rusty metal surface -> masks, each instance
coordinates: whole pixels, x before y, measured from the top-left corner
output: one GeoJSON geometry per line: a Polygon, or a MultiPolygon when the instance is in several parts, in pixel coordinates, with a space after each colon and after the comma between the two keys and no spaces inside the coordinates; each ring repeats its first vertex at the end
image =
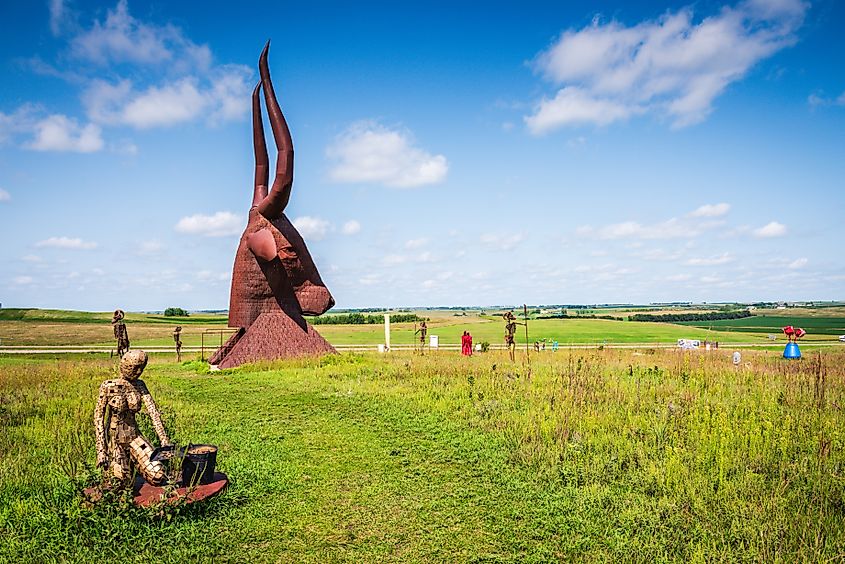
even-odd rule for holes
{"type": "MultiPolygon", "coordinates": [[[[251,358],[259,354],[269,355],[262,358],[277,358],[295,355],[297,342],[302,352],[333,350],[305,321],[304,315],[320,315],[334,306],[334,300],[322,280],[303,239],[284,212],[292,190],[294,156],[292,139],[286,121],[278,103],[270,76],[268,62],[269,40],[259,59],[260,80],[252,93],[253,127],[253,140],[255,156],[255,172],[252,205],[248,217],[248,222],[236,252],[230,293],[229,326],[245,330],[235,335],[236,342],[227,344],[213,358],[219,362],[224,362],[242,338],[246,339],[240,347],[242,353],[248,343],[254,343],[254,354],[240,354],[251,358]],[[276,169],[273,183],[268,190],[269,164],[259,94],[263,91],[277,153],[276,169]],[[285,314],[301,331],[296,335],[286,322],[264,322],[262,330],[282,331],[268,338],[251,334],[254,323],[264,314],[285,314]]],[[[226,364],[236,362],[233,356],[226,364]]]]}

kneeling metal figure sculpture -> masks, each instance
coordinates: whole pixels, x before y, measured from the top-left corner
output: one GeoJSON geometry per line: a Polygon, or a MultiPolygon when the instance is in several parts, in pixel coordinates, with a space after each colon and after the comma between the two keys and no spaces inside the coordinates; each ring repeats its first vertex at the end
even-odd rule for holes
{"type": "Polygon", "coordinates": [[[153,427],[162,445],[169,445],[170,441],[163,425],[160,413],[145,383],[139,379],[147,364],[148,358],[144,351],[134,350],[124,354],[119,363],[120,378],[104,381],[100,387],[94,417],[97,457],[97,466],[105,470],[106,477],[125,486],[130,485],[133,464],[147,482],[156,486],[164,485],[168,480],[164,463],[151,460],[154,448],[140,432],[135,417],[144,407],[152,420],[153,427]]]}
{"type": "Polygon", "coordinates": [[[269,40],[259,59],[260,80],[252,93],[253,136],[255,171],[253,198],[246,228],[241,238],[234,264],[230,298],[229,326],[239,330],[210,358],[210,363],[221,368],[229,368],[249,361],[334,352],[334,348],[305,321],[303,315],[320,315],[334,306],[334,300],[322,281],[303,239],[284,213],[290,197],[293,181],[293,144],[287,124],[277,101],[268,66],[269,40]],[[272,186],[268,189],[269,163],[259,94],[262,89],[277,150],[276,172],[272,186]]]}

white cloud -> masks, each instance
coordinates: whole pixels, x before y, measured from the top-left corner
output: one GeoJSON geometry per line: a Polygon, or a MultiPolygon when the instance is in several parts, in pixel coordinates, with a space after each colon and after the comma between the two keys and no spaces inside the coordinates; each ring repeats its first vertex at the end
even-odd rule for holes
{"type": "Polygon", "coordinates": [[[772,221],[764,226],[752,231],[753,235],[758,238],[770,238],[783,236],[787,234],[787,229],[785,225],[775,221],[772,221]]]}
{"type": "Polygon", "coordinates": [[[68,7],[65,5],[64,0],[49,0],[48,4],[49,16],[49,22],[51,33],[55,36],[60,35],[68,26],[71,21],[71,16],[68,7]]]}
{"type": "Polygon", "coordinates": [[[693,266],[713,266],[727,264],[732,262],[736,259],[728,252],[719,255],[708,257],[690,258],[692,259],[687,260],[685,264],[693,266]]]}
{"type": "Polygon", "coordinates": [[[91,82],[81,97],[89,118],[96,122],[111,125],[127,125],[141,129],[173,125],[206,117],[210,123],[241,118],[248,110],[250,92],[248,82],[252,72],[247,68],[236,64],[214,69],[208,77],[187,76],[174,81],[148,87],[141,91],[136,91],[132,82],[126,79],[113,83],[97,79],[91,82]]]}
{"type": "Polygon", "coordinates": [[[525,122],[532,133],[541,134],[560,127],[588,124],[605,125],[621,120],[642,112],[639,108],[626,106],[612,100],[594,97],[581,88],[570,86],[559,90],[554,98],[550,99],[545,98],[541,100],[535,109],[534,114],[525,117],[525,122]]]}
{"type": "Polygon", "coordinates": [[[701,206],[689,214],[691,217],[719,217],[728,213],[731,206],[726,203],[720,203],[718,204],[706,204],[701,206]]]}
{"type": "Polygon", "coordinates": [[[109,10],[103,22],[95,21],[90,29],[76,35],[71,42],[71,53],[77,58],[103,65],[111,62],[153,65],[189,65],[193,67],[205,68],[209,66],[212,59],[210,49],[205,45],[198,45],[186,38],[181,29],[172,25],[156,26],[139,21],[130,15],[126,0],[119,0],[114,10],[109,10]]]}
{"type": "Polygon", "coordinates": [[[71,238],[63,236],[61,237],[51,237],[36,243],[35,246],[41,248],[56,248],[61,249],[84,250],[95,249],[98,243],[86,241],[80,238],[71,238]]]}
{"type": "Polygon", "coordinates": [[[807,258],[802,257],[795,260],[789,263],[788,266],[789,269],[800,269],[805,267],[809,262],[807,258]]]}
{"type": "Polygon", "coordinates": [[[223,211],[210,215],[197,214],[181,218],[175,226],[176,231],[184,233],[195,234],[210,237],[237,235],[244,229],[244,220],[242,216],[227,211],[223,211]]]}
{"type": "Polygon", "coordinates": [[[397,254],[390,254],[383,257],[382,262],[385,266],[393,266],[405,263],[409,259],[406,256],[397,254]]]}
{"type": "Polygon", "coordinates": [[[329,174],[331,179],[337,182],[348,183],[375,182],[391,187],[406,188],[438,183],[444,180],[448,171],[448,164],[444,155],[434,155],[415,146],[411,134],[406,131],[390,129],[374,121],[363,121],[352,124],[347,130],[338,135],[326,151],[326,155],[334,164],[329,174]]]}
{"type": "Polygon", "coordinates": [[[691,275],[687,274],[676,274],[665,277],[667,281],[676,282],[680,282],[687,281],[691,279],[691,275]]]}
{"type": "Polygon", "coordinates": [[[153,256],[158,254],[165,248],[160,241],[154,240],[148,240],[140,243],[137,249],[137,254],[144,256],[153,256]]]}
{"type": "Polygon", "coordinates": [[[525,239],[525,235],[521,233],[507,234],[497,234],[489,233],[481,236],[480,241],[482,244],[494,250],[504,251],[508,251],[512,250],[521,243],[525,239]]]}
{"type": "Polygon", "coordinates": [[[43,259],[39,256],[31,254],[27,255],[26,255],[21,258],[24,262],[34,263],[38,263],[42,262],[43,259]]]}
{"type": "Polygon", "coordinates": [[[14,284],[19,285],[28,285],[32,283],[34,279],[30,276],[18,276],[14,278],[13,279],[14,284]]]}
{"type": "Polygon", "coordinates": [[[34,124],[34,139],[26,145],[27,148],[39,151],[67,151],[85,153],[100,151],[104,146],[100,127],[94,124],[88,124],[84,126],[79,125],[77,121],[64,115],[54,114],[43,119],[34,124]]]}
{"type": "Polygon", "coordinates": [[[309,216],[301,216],[296,218],[292,222],[293,224],[304,238],[318,241],[324,239],[328,232],[331,226],[328,221],[320,218],[309,216]]]}
{"type": "Polygon", "coordinates": [[[231,277],[231,271],[217,272],[213,272],[209,270],[202,270],[197,273],[196,277],[198,281],[205,282],[215,283],[224,282],[229,282],[231,277]]]}
{"type": "Polygon", "coordinates": [[[422,237],[424,238],[419,238],[406,241],[405,245],[404,245],[406,249],[416,249],[421,248],[429,242],[428,238],[422,237]]]}
{"type": "Polygon", "coordinates": [[[347,235],[354,235],[360,232],[361,228],[361,224],[356,220],[349,220],[343,224],[341,230],[342,234],[347,235]]]}
{"type": "Polygon", "coordinates": [[[525,120],[530,131],[539,134],[559,127],[589,123],[604,125],[644,112],[652,112],[669,118],[675,128],[701,122],[711,111],[715,100],[730,84],[739,80],[757,63],[795,42],[794,32],[801,24],[808,5],[800,0],[780,0],[775,3],[758,0],[745,0],[732,7],[723,7],[717,14],[695,21],[691,7],[666,13],[656,20],[647,20],[629,27],[617,21],[603,23],[597,16],[590,25],[579,30],[569,29],[534,61],[537,71],[560,88],[552,99],[544,98],[525,120]]]}
{"type": "Polygon", "coordinates": [[[11,195],[9,192],[4,189],[0,188],[0,202],[10,201],[11,199],[11,195]]]}
{"type": "Polygon", "coordinates": [[[618,239],[664,239],[696,237],[712,226],[686,222],[673,218],[668,220],[650,225],[644,225],[634,221],[628,221],[604,226],[596,229],[590,226],[581,226],[575,232],[581,236],[594,237],[607,240],[618,239]]]}

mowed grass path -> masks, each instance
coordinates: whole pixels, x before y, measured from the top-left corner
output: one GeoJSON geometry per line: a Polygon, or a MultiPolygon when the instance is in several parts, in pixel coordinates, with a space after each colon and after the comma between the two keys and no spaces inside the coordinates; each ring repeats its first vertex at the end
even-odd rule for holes
{"type": "Polygon", "coordinates": [[[745,353],[746,367],[734,371],[728,355],[607,351],[541,356],[529,370],[497,353],[464,359],[451,355],[333,355],[322,359],[282,362],[214,374],[197,373],[202,364],[152,364],[145,375],[175,441],[218,443],[220,468],[233,479],[229,491],[205,505],[156,515],[106,503],[86,510],[74,488],[86,471],[67,462],[94,459],[91,414],[98,383],[115,370],[105,361],[0,359],[0,538],[0,561],[181,561],[208,560],[240,562],[462,562],[822,560],[845,558],[845,433],[845,414],[845,377],[841,353],[826,353],[824,399],[813,390],[813,363],[785,363],[772,353],[745,353]]]}

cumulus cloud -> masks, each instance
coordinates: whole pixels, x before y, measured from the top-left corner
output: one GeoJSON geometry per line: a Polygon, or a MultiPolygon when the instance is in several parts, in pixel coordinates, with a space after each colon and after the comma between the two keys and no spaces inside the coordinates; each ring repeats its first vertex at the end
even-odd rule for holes
{"type": "MultiPolygon", "coordinates": [[[[208,68],[212,58],[209,46],[196,44],[187,38],[179,28],[172,25],[156,26],[139,21],[130,15],[127,0],[119,0],[114,10],[109,10],[104,21],[95,20],[91,28],[80,33],[71,40],[71,54],[77,58],[102,65],[112,62],[121,63],[125,62],[150,65],[174,64],[187,64],[201,68],[208,68]]],[[[51,22],[53,13],[51,9],[51,22]]]]}
{"type": "Polygon", "coordinates": [[[589,124],[605,125],[642,113],[644,109],[633,106],[628,106],[610,99],[596,97],[585,90],[574,86],[570,86],[560,89],[553,99],[543,99],[537,107],[535,113],[525,118],[525,122],[532,133],[539,134],[565,126],[589,124]]]}
{"type": "Polygon", "coordinates": [[[334,163],[328,176],[336,182],[349,183],[371,182],[398,188],[408,188],[438,183],[444,180],[448,171],[448,163],[445,156],[432,154],[416,146],[410,133],[403,130],[391,129],[373,121],[362,121],[353,124],[343,132],[337,136],[326,152],[328,159],[334,163]]]}
{"type": "Polygon", "coordinates": [[[416,249],[420,248],[424,246],[428,243],[428,238],[422,237],[424,238],[419,238],[406,241],[405,245],[404,245],[406,249],[416,249]]]}
{"type": "Polygon", "coordinates": [[[157,255],[164,250],[164,245],[160,242],[156,240],[147,240],[149,241],[144,241],[139,244],[136,253],[142,256],[152,256],[157,255]]]}
{"type": "Polygon", "coordinates": [[[799,0],[780,0],[776,2],[745,0],[732,7],[725,6],[716,14],[697,21],[691,8],[667,12],[656,20],[649,20],[630,26],[614,21],[602,22],[598,17],[582,29],[569,29],[535,59],[535,68],[545,79],[560,87],[554,96],[543,98],[524,119],[530,132],[538,134],[562,127],[587,123],[605,125],[642,113],[651,112],[668,118],[676,128],[703,121],[711,111],[715,100],[731,84],[741,79],[754,65],[795,42],[795,31],[801,24],[808,4],[799,0]]]}
{"type": "Polygon", "coordinates": [[[12,200],[11,199],[11,194],[7,191],[4,189],[0,188],[0,202],[4,202],[12,200]]]}
{"type": "Polygon", "coordinates": [[[55,36],[59,35],[68,27],[72,20],[70,10],[63,0],[49,0],[48,4],[49,16],[49,22],[51,33],[55,36]]]}
{"type": "Polygon", "coordinates": [[[126,125],[141,129],[168,126],[204,118],[211,123],[235,119],[244,115],[248,111],[249,89],[247,81],[252,72],[244,66],[226,66],[215,70],[212,74],[206,77],[189,76],[159,85],[150,86],[142,90],[136,90],[131,81],[124,80],[113,83],[101,80],[93,80],[81,96],[89,118],[98,123],[109,125],[126,125]]]}
{"type": "Polygon", "coordinates": [[[354,235],[360,232],[361,228],[361,224],[356,220],[349,220],[343,224],[341,231],[343,235],[354,235]]]}
{"type": "Polygon", "coordinates": [[[97,248],[97,243],[86,241],[80,238],[71,238],[64,236],[59,237],[51,237],[36,243],[35,247],[50,248],[77,250],[87,250],[97,248]]]}
{"type": "MultiPolygon", "coordinates": [[[[33,71],[60,78],[82,86],[81,100],[90,124],[80,125],[72,118],[54,115],[37,120],[32,117],[32,108],[26,108],[28,114],[17,116],[0,115],[0,140],[10,135],[6,122],[13,118],[18,130],[34,133],[35,139],[26,147],[41,150],[97,151],[103,147],[100,126],[127,126],[142,129],[168,126],[200,120],[212,125],[223,121],[244,118],[248,112],[253,71],[247,66],[214,64],[210,47],[192,42],[179,27],[171,24],[158,25],[138,20],[131,15],[126,0],[121,0],[101,20],[96,18],[89,27],[81,27],[63,0],[49,0],[51,30],[68,41],[68,56],[61,59],[72,64],[73,70],[67,71],[36,58],[29,61],[33,71]],[[104,81],[102,68],[107,68],[109,79],[104,81]]],[[[130,144],[123,146],[136,153],[137,148],[130,144]]]]}
{"type": "Polygon", "coordinates": [[[650,225],[644,225],[634,221],[628,221],[595,228],[588,226],[579,227],[576,232],[581,236],[596,237],[607,240],[618,239],[656,239],[689,238],[698,236],[703,231],[701,227],[673,218],[669,220],[650,225]]]}
{"type": "Polygon", "coordinates": [[[320,218],[309,216],[301,216],[296,218],[292,222],[293,224],[304,238],[318,241],[324,239],[331,227],[330,223],[326,220],[320,218]]]}
{"type": "Polygon", "coordinates": [[[805,267],[809,262],[807,258],[802,257],[795,260],[789,263],[788,266],[789,269],[800,269],[805,267]]]}
{"type": "Polygon", "coordinates": [[[487,247],[493,250],[504,251],[510,251],[517,247],[522,242],[525,240],[525,235],[521,233],[509,234],[499,234],[489,233],[487,234],[483,234],[480,238],[480,242],[487,247]]]}
{"type": "Polygon", "coordinates": [[[34,127],[34,139],[26,145],[27,148],[39,151],[67,151],[85,153],[100,151],[104,145],[100,127],[94,124],[81,125],[75,120],[59,114],[54,114],[37,122],[34,127]]]}
{"type": "Polygon", "coordinates": [[[236,235],[242,231],[244,226],[244,217],[227,211],[221,211],[211,215],[197,214],[181,218],[175,226],[176,231],[184,233],[200,235],[211,237],[216,237],[236,235]]]}
{"type": "Polygon", "coordinates": [[[692,258],[686,261],[686,264],[692,266],[713,266],[727,264],[732,262],[736,259],[728,252],[719,255],[708,257],[702,257],[692,258]]]}
{"type": "Polygon", "coordinates": [[[787,229],[785,225],[775,221],[773,221],[751,232],[756,238],[769,238],[780,237],[786,235],[787,229]]]}
{"type": "Polygon", "coordinates": [[[701,206],[689,214],[691,217],[719,217],[728,213],[731,206],[726,203],[720,203],[718,204],[706,204],[701,206]]]}

